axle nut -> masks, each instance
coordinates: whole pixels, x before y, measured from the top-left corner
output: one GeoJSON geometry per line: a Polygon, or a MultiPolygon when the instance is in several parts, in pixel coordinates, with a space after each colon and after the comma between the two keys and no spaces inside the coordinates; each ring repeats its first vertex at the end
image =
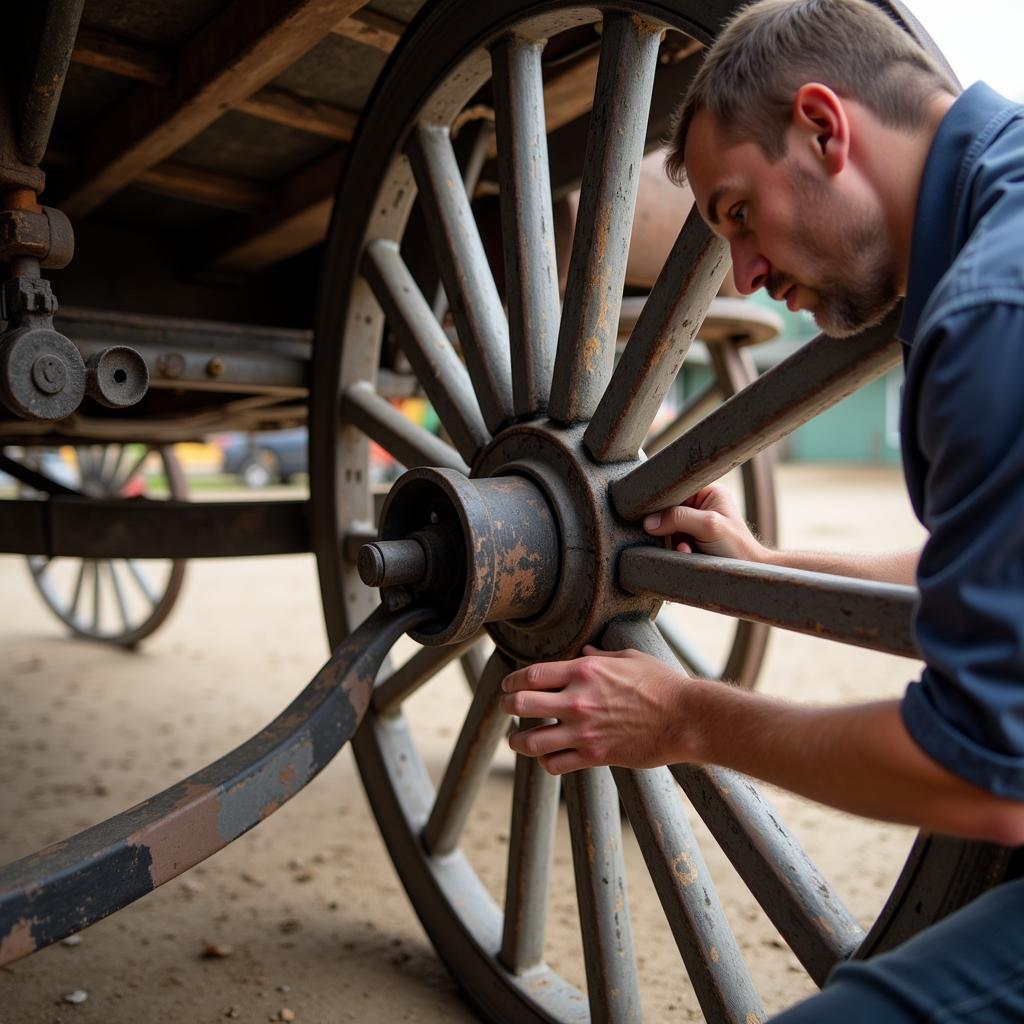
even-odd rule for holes
{"type": "Polygon", "coordinates": [[[0,339],[0,399],[17,416],[28,420],[55,421],[67,417],[77,409],[84,395],[86,374],[85,365],[77,348],[66,337],[47,327],[26,326],[10,331],[0,339]]]}
{"type": "Polygon", "coordinates": [[[149,385],[149,373],[144,358],[135,350],[127,346],[120,345],[109,347],[90,356],[86,364],[87,374],[86,386],[90,396],[106,408],[127,408],[139,402],[147,393],[149,385]]]}

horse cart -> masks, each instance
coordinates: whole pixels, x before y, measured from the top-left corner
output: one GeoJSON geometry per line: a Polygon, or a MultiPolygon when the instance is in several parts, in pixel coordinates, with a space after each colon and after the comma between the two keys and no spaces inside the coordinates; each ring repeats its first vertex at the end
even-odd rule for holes
{"type": "MultiPolygon", "coordinates": [[[[459,843],[499,742],[513,724],[496,708],[501,679],[518,665],[575,655],[586,642],[645,650],[696,673],[753,686],[771,626],[911,657],[913,590],[668,551],[649,542],[641,518],[738,469],[749,518],[773,533],[770,445],[900,361],[893,320],[846,341],[819,336],[757,377],[747,351],[772,325],[716,295],[728,269],[727,251],[691,212],[652,273],[630,271],[630,236],[643,156],[657,147],[705,46],[737,5],[733,0],[623,0],[590,6],[559,0],[178,0],[174,3],[49,0],[7,11],[0,99],[0,256],[5,262],[0,325],[0,466],[20,487],[0,508],[1,550],[27,556],[44,598],[75,632],[132,646],[158,626],[176,595],[186,559],[315,552],[332,654],[321,670],[263,731],[197,773],[125,812],[0,870],[0,964],[83,929],[210,856],[291,798],[349,741],[396,869],[437,952],[483,1017],[501,1021],[636,1020],[639,978],[623,874],[620,829],[633,829],[705,1019],[750,1022],[764,1014],[687,819],[696,811],[810,977],[820,984],[837,961],[885,949],[1008,875],[1011,852],[985,844],[920,836],[880,917],[864,932],[754,785],[721,769],[682,765],[652,771],[588,770],[556,780],[525,759],[515,766],[504,904],[490,896],[459,843]],[[189,501],[171,446],[215,431],[309,425],[309,500],[189,501]],[[402,703],[460,658],[473,696],[439,786],[431,783],[402,703]],[[580,992],[544,961],[549,872],[561,799],[568,817],[587,986],[580,992]],[[694,605],[736,620],[724,657],[712,663],[695,638],[657,617],[663,601],[694,605]],[[650,429],[685,356],[703,347],[711,379],[657,436],[650,429]],[[383,495],[371,483],[367,452],[372,440],[407,470],[383,495]],[[425,397],[443,425],[439,435],[405,418],[393,399],[425,397]],[[161,458],[168,494],[149,498],[134,482],[144,459],[161,458]],[[40,454],[59,445],[75,451],[77,474],[63,480],[40,454]],[[402,662],[388,652],[405,633],[419,646],[402,662]],[[145,573],[160,560],[168,567],[157,585],[145,573]]],[[[934,46],[899,0],[877,2],[934,53],[934,46]]]]}

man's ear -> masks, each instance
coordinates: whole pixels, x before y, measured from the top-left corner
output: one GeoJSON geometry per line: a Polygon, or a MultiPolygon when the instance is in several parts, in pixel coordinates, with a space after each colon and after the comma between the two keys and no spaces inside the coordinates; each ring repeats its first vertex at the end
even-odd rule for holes
{"type": "Polygon", "coordinates": [[[840,173],[846,165],[850,148],[850,127],[843,101],[833,90],[823,84],[813,82],[802,85],[796,92],[793,103],[792,126],[796,131],[799,140],[810,149],[812,157],[821,163],[827,174],[834,175],[840,173]]]}

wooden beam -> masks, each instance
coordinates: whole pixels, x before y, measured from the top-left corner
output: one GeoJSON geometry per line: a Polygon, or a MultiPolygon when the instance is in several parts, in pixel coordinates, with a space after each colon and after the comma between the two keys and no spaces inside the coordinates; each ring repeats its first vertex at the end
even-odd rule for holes
{"type": "MultiPolygon", "coordinates": [[[[287,199],[272,217],[248,218],[235,239],[219,252],[207,269],[251,272],[264,269],[321,242],[326,234],[341,165],[339,154],[333,154],[283,183],[282,190],[287,199]]],[[[567,69],[545,86],[545,105],[549,132],[575,120],[592,107],[598,57],[594,55],[567,69]]]]}
{"type": "Polygon", "coordinates": [[[71,59],[75,63],[99,69],[117,75],[160,87],[168,87],[173,77],[172,63],[164,53],[155,49],[136,45],[113,35],[81,26],[77,36],[71,59]]]}
{"type": "Polygon", "coordinates": [[[364,9],[356,12],[336,25],[332,30],[335,34],[343,36],[387,53],[392,51],[407,26],[402,22],[383,14],[364,9]]]}
{"type": "Polygon", "coordinates": [[[306,250],[321,241],[326,235],[335,193],[346,155],[344,151],[337,151],[319,160],[285,181],[280,188],[280,199],[269,216],[247,218],[239,227],[234,237],[204,269],[215,270],[227,269],[250,272],[260,270],[306,250]]]}
{"type": "Polygon", "coordinates": [[[148,191],[222,209],[245,213],[258,213],[272,210],[277,200],[277,190],[273,187],[257,181],[195,167],[175,161],[166,161],[143,172],[135,181],[135,185],[148,191]]]}
{"type": "Polygon", "coordinates": [[[228,108],[251,96],[309,51],[333,26],[358,9],[363,0],[235,0],[182,47],[177,60],[178,72],[169,90],[141,84],[113,107],[89,135],[86,149],[88,157],[80,178],[59,205],[73,219],[83,217],[146,170],[169,157],[217,119],[228,108]]]}
{"type": "Polygon", "coordinates": [[[358,123],[359,113],[341,108],[326,102],[277,88],[267,87],[236,104],[236,109],[256,117],[292,128],[341,141],[350,141],[358,123]]]}

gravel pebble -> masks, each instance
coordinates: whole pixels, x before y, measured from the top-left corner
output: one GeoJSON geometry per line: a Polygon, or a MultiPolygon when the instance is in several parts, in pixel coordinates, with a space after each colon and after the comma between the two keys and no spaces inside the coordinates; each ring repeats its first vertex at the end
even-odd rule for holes
{"type": "Polygon", "coordinates": [[[83,990],[76,990],[66,994],[63,997],[64,1002],[71,1004],[77,1004],[84,1003],[88,998],[88,993],[83,990]]]}

